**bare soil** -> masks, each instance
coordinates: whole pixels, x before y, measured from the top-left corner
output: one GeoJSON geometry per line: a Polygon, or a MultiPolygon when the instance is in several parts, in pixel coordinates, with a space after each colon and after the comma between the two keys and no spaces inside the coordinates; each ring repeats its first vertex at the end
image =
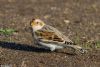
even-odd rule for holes
{"type": "Polygon", "coordinates": [[[31,22],[32,18],[39,18],[46,22],[46,24],[56,27],[58,30],[62,31],[63,34],[67,36],[69,36],[69,38],[78,44],[82,44],[82,46],[87,45],[87,42],[92,43],[88,45],[91,46],[95,46],[94,42],[100,41],[100,0],[0,0],[0,28],[9,28],[14,29],[17,31],[11,35],[8,35],[6,36],[2,34],[0,36],[0,64],[5,66],[6,65],[14,67],[100,67],[100,48],[93,48],[90,50],[85,54],[80,54],[72,55],[67,53],[59,52],[51,52],[48,50],[47,50],[40,48],[36,48],[34,43],[33,45],[33,41],[31,33],[29,29],[30,25],[30,20],[31,22]]]}

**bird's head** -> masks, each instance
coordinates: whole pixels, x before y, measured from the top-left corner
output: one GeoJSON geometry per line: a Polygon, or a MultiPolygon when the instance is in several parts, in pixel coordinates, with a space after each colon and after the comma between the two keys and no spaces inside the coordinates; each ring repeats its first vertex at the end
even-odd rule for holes
{"type": "Polygon", "coordinates": [[[43,28],[45,24],[42,20],[38,19],[32,19],[32,22],[31,20],[30,24],[34,32],[43,28]]]}

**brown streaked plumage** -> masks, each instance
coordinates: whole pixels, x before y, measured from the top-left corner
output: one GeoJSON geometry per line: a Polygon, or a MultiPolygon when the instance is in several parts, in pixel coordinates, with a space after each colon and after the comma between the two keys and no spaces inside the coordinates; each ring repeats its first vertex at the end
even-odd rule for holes
{"type": "Polygon", "coordinates": [[[38,31],[34,33],[38,36],[38,38],[47,40],[47,41],[51,40],[49,41],[58,42],[64,42],[64,40],[58,36],[53,32],[45,31],[38,31]]]}
{"type": "Polygon", "coordinates": [[[38,19],[33,19],[30,24],[33,30],[34,40],[36,40],[37,43],[45,47],[46,48],[47,47],[48,49],[49,47],[51,51],[54,51],[56,49],[62,49],[67,47],[71,48],[69,47],[76,49],[77,49],[82,52],[84,52],[84,50],[82,49],[83,48],[77,45],[74,45],[74,44],[69,38],[64,35],[59,31],[55,28],[49,25],[45,24],[42,20],[38,19]]]}

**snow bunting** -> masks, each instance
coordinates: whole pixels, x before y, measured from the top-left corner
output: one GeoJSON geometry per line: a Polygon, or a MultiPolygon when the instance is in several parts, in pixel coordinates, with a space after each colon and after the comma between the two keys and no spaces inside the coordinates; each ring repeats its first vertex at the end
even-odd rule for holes
{"type": "Polygon", "coordinates": [[[74,45],[74,44],[69,38],[64,35],[59,31],[55,28],[51,26],[44,23],[45,22],[39,19],[32,19],[32,21],[30,23],[32,30],[33,36],[36,44],[40,45],[46,48],[48,48],[52,51],[56,50],[57,49],[62,49],[67,47],[70,48],[70,47],[76,50],[78,50],[82,53],[84,53],[84,49],[81,47],[77,45],[74,45]]]}

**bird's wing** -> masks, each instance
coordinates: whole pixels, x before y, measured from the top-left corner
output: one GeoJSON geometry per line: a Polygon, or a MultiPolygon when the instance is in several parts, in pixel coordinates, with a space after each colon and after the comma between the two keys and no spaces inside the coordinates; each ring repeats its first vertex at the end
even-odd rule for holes
{"type": "Polygon", "coordinates": [[[69,42],[73,43],[72,40],[71,40],[66,36],[62,34],[59,30],[49,25],[46,26],[55,32],[55,34],[56,34],[62,38],[67,42],[69,42]]]}
{"type": "Polygon", "coordinates": [[[44,27],[44,28],[40,30],[35,32],[35,36],[36,35],[38,40],[43,42],[50,43],[64,44],[66,42],[71,42],[71,40],[66,37],[55,28],[51,26],[48,25],[44,27]],[[66,39],[65,40],[65,38],[66,38],[66,39]]]}

